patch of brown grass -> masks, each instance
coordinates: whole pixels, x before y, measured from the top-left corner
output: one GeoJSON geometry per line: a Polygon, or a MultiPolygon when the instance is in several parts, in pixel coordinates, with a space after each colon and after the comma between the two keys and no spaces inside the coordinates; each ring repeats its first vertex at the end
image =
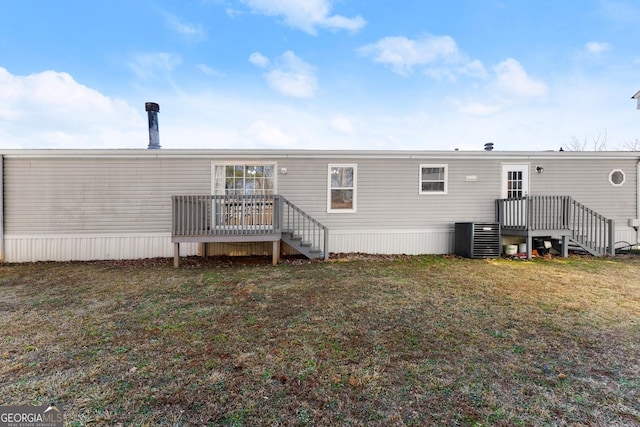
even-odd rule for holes
{"type": "Polygon", "coordinates": [[[386,425],[562,425],[640,426],[640,258],[597,259],[578,257],[529,262],[500,260],[471,260],[452,257],[376,257],[343,255],[328,263],[290,261],[274,267],[261,263],[224,259],[186,259],[181,269],[172,269],[170,260],[0,265],[0,405],[43,404],[52,401],[63,407],[68,425],[386,425]]]}

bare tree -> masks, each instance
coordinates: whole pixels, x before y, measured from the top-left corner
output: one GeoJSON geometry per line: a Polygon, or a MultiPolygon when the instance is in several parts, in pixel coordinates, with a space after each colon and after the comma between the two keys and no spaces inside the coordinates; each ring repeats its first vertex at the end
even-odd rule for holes
{"type": "Polygon", "coordinates": [[[640,151],[640,139],[637,138],[633,141],[626,141],[623,145],[623,149],[629,151],[640,151]]]}
{"type": "Polygon", "coordinates": [[[581,142],[578,138],[574,136],[571,138],[571,142],[565,145],[563,149],[570,151],[608,151],[607,142],[608,137],[606,132],[603,134],[599,134],[591,138],[593,139],[590,141],[585,137],[581,142]]]}

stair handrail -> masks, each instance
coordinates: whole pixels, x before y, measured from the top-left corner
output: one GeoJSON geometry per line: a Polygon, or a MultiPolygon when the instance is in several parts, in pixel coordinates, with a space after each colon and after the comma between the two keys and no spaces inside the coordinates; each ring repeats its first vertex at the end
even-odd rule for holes
{"type": "Polygon", "coordinates": [[[572,234],[572,240],[584,247],[598,254],[607,254],[611,256],[615,256],[615,223],[613,219],[610,219],[579,202],[571,198],[571,206],[569,214],[569,218],[572,234]]]}
{"type": "Polygon", "coordinates": [[[279,202],[275,204],[278,206],[278,215],[275,217],[278,218],[277,229],[283,233],[289,232],[296,236],[300,236],[303,242],[307,242],[311,243],[312,247],[321,247],[325,260],[329,259],[329,231],[328,227],[321,223],[296,205],[282,196],[275,196],[279,202]]]}

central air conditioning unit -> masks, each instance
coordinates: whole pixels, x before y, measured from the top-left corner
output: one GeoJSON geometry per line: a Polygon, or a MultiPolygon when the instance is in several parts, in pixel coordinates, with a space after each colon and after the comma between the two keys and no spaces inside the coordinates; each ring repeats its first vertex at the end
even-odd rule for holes
{"type": "Polygon", "coordinates": [[[469,258],[496,258],[500,256],[501,248],[500,227],[499,223],[486,223],[460,222],[455,224],[455,254],[461,256],[469,258]]]}

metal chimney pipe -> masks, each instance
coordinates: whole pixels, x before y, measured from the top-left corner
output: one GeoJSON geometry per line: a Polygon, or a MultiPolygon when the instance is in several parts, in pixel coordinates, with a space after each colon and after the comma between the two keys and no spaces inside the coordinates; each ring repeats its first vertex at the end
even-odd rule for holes
{"type": "Polygon", "coordinates": [[[636,99],[637,101],[637,109],[640,110],[640,91],[639,91],[630,98],[632,99],[636,99]]]}
{"type": "Polygon", "coordinates": [[[148,114],[149,140],[148,149],[160,149],[158,123],[159,104],[151,102],[145,102],[145,108],[148,114]]]}

